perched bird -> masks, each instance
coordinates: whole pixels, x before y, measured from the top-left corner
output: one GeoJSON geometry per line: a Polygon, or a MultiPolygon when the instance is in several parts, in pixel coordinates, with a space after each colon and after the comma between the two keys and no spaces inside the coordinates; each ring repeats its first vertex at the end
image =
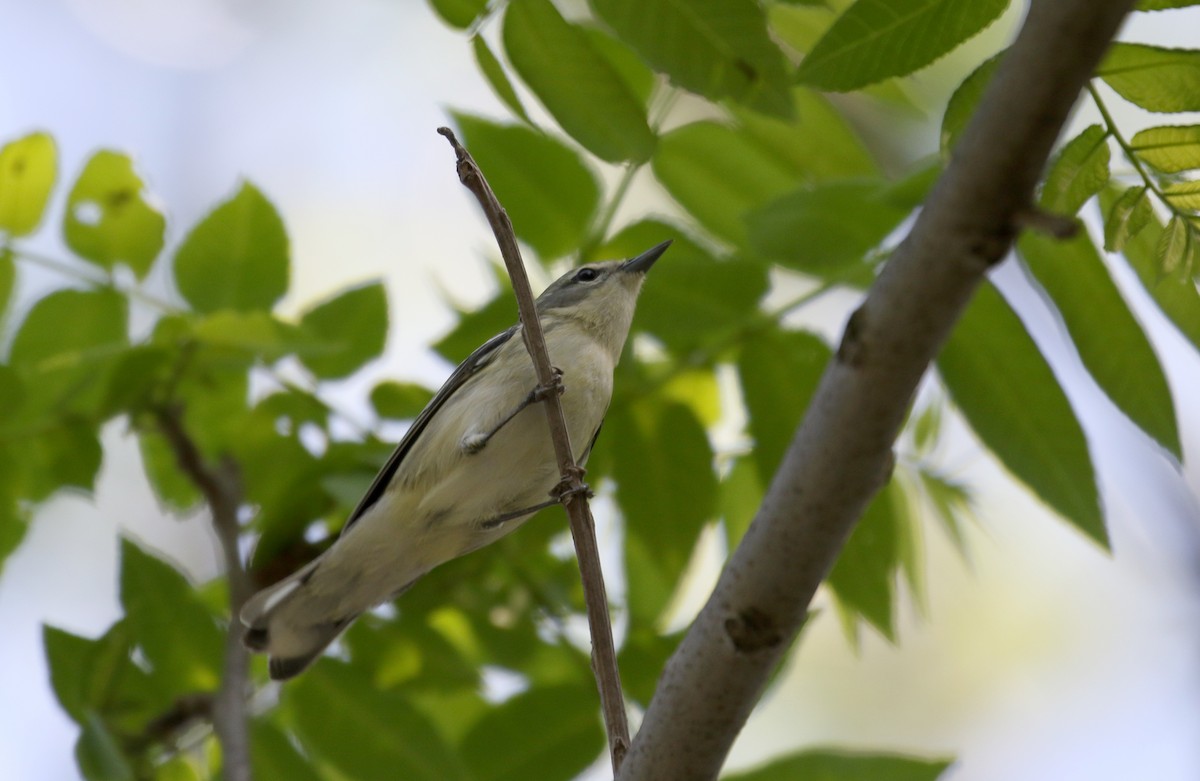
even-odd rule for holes
{"type": "MultiPolygon", "coordinates": [[[[459,365],[411,426],[346,523],[337,542],[314,561],[248,600],[240,612],[248,648],[269,654],[272,679],[287,679],[303,671],[361,613],[402,593],[433,567],[482,547],[514,531],[536,511],[555,503],[549,494],[561,480],[544,410],[539,407],[535,369],[517,325],[487,341],[459,365]]],[[[561,372],[564,390],[560,401],[578,463],[586,462],[612,396],[614,371],[627,337],[645,273],[670,245],[669,240],[630,260],[592,263],[576,268],[552,283],[535,302],[552,364],[561,372]]]]}

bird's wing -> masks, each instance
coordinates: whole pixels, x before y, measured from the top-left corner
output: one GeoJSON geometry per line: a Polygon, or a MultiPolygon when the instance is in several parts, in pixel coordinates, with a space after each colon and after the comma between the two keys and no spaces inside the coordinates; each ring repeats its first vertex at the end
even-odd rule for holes
{"type": "Polygon", "coordinates": [[[383,495],[404,458],[437,412],[472,376],[490,363],[498,349],[512,338],[520,326],[514,326],[490,339],[465,359],[452,373],[430,402],[416,418],[343,527],[342,535],[383,495]]]}

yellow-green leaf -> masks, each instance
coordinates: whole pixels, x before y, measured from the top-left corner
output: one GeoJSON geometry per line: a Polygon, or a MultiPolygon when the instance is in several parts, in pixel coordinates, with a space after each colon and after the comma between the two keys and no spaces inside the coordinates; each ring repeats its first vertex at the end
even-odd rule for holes
{"type": "Polygon", "coordinates": [[[1057,214],[1074,215],[1087,200],[1102,189],[1109,177],[1110,150],[1107,142],[1108,134],[1100,125],[1091,125],[1064,146],[1051,165],[1041,192],[1041,204],[1047,210],[1057,214]]]}
{"type": "Polygon", "coordinates": [[[12,236],[22,236],[31,233],[40,222],[55,181],[57,172],[57,155],[53,138],[46,133],[36,132],[6,144],[0,151],[0,231],[12,236]]]}
{"type": "Polygon", "coordinates": [[[1125,99],[1149,111],[1163,113],[1170,113],[1200,110],[1200,51],[1159,47],[1142,44],[1116,43],[1110,49],[1096,74],[1125,99]]]}
{"type": "Polygon", "coordinates": [[[1153,215],[1153,208],[1148,199],[1146,186],[1128,188],[1120,197],[1116,199],[1108,210],[1105,225],[1105,249],[1109,252],[1120,252],[1128,240],[1138,234],[1147,224],[1153,215]]]}
{"type": "Polygon", "coordinates": [[[68,196],[64,225],[64,235],[70,249],[85,259],[109,270],[119,263],[125,263],[140,279],[147,274],[164,243],[165,219],[162,213],[147,200],[143,182],[134,169],[132,161],[128,156],[109,150],[101,150],[90,159],[68,196]]]}
{"type": "Polygon", "coordinates": [[[1193,257],[1195,253],[1195,242],[1192,229],[1182,216],[1176,214],[1169,222],[1160,239],[1157,248],[1158,271],[1160,278],[1170,277],[1180,273],[1185,277],[1190,276],[1193,265],[1193,257]]]}
{"type": "Polygon", "coordinates": [[[493,90],[503,103],[519,118],[528,124],[532,122],[506,73],[502,64],[491,50],[483,36],[476,34],[472,39],[472,46],[478,67],[487,79],[493,90]]]}
{"type": "Polygon", "coordinates": [[[1194,211],[1200,209],[1200,179],[1195,181],[1177,182],[1166,185],[1163,189],[1163,193],[1170,204],[1178,209],[1194,211]]]}
{"type": "Polygon", "coordinates": [[[1188,125],[1186,126],[1163,126],[1147,128],[1135,134],[1130,141],[1130,146],[1141,159],[1161,171],[1168,173],[1176,173],[1191,169],[1200,168],[1200,125],[1188,125]]]}

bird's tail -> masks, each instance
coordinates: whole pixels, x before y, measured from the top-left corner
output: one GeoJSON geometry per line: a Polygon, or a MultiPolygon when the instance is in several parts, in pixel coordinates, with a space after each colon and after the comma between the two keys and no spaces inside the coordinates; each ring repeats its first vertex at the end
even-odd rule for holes
{"type": "Polygon", "coordinates": [[[357,617],[358,613],[333,620],[305,620],[304,597],[305,587],[320,558],[285,579],[257,593],[244,604],[239,617],[246,630],[242,640],[249,650],[269,654],[269,676],[275,680],[284,680],[299,674],[318,658],[327,646],[357,617]]]}

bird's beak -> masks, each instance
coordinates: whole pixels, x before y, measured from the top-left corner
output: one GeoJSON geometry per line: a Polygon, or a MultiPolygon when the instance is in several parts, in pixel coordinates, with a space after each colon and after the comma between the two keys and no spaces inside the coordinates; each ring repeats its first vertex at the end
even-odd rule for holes
{"type": "Polygon", "coordinates": [[[671,245],[672,240],[663,242],[635,257],[626,261],[620,266],[620,270],[624,271],[646,273],[655,262],[666,250],[671,245]]]}

